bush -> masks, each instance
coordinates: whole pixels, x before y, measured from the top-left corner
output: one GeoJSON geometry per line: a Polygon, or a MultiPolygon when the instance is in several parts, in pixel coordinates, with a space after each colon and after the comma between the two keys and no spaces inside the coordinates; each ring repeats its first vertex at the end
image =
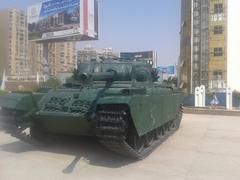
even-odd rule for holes
{"type": "Polygon", "coordinates": [[[45,82],[40,83],[38,87],[37,85],[33,90],[35,92],[46,92],[50,89],[55,89],[61,86],[61,84],[60,80],[59,80],[56,78],[51,78],[49,79],[45,82]]]}
{"type": "Polygon", "coordinates": [[[0,91],[0,95],[8,93],[6,92],[8,91],[0,90],[0,91]]]}

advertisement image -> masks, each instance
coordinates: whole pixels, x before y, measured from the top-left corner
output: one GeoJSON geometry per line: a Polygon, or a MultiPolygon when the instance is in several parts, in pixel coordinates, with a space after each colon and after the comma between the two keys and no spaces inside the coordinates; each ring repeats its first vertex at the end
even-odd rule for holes
{"type": "Polygon", "coordinates": [[[158,73],[163,74],[165,74],[174,75],[176,71],[174,66],[169,66],[165,67],[159,66],[161,67],[157,67],[158,73]]]}
{"type": "Polygon", "coordinates": [[[120,53],[120,57],[124,59],[153,59],[153,51],[145,51],[143,52],[122,52],[120,53]]]}
{"type": "Polygon", "coordinates": [[[28,8],[28,26],[29,40],[35,41],[48,40],[77,36],[77,40],[81,40],[80,37],[85,36],[91,36],[91,38],[97,38],[97,26],[98,24],[94,21],[97,21],[97,7],[95,3],[98,3],[94,0],[50,0],[32,6],[28,8]]]}

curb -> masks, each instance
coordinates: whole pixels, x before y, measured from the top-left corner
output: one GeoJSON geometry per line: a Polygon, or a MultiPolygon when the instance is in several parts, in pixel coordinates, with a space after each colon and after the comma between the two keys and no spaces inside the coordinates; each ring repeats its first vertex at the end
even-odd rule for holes
{"type": "Polygon", "coordinates": [[[184,107],[183,110],[185,114],[193,114],[210,115],[227,116],[240,116],[240,110],[234,110],[218,109],[210,109],[198,108],[194,108],[184,107]]]}

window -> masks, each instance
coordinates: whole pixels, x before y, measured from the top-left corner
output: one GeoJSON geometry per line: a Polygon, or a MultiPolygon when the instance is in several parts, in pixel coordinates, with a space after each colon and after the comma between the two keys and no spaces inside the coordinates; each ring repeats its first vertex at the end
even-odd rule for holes
{"type": "Polygon", "coordinates": [[[223,48],[214,48],[214,56],[223,56],[223,48]]]}
{"type": "Polygon", "coordinates": [[[222,14],[223,12],[223,4],[215,4],[214,7],[214,13],[217,14],[222,14]]]}
{"type": "Polygon", "coordinates": [[[223,26],[215,26],[214,29],[214,34],[223,34],[223,26]]]}
{"type": "Polygon", "coordinates": [[[198,63],[193,63],[193,68],[196,70],[200,69],[199,68],[198,63]]]}
{"type": "Polygon", "coordinates": [[[206,71],[202,71],[201,75],[202,73],[202,79],[206,80],[207,78],[208,80],[208,72],[206,71]]]}
{"type": "Polygon", "coordinates": [[[219,80],[223,79],[223,73],[220,69],[219,71],[214,71],[213,76],[214,80],[219,80]]]}

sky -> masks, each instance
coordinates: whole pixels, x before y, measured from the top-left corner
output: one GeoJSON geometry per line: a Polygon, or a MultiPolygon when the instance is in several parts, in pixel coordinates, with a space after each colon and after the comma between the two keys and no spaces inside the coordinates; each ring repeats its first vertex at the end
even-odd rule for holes
{"type": "MultiPolygon", "coordinates": [[[[99,0],[100,9],[99,18],[100,21],[99,26],[100,35],[98,41],[80,42],[76,45],[79,49],[89,44],[97,48],[113,48],[113,51],[118,53],[124,51],[139,51],[152,50],[157,51],[158,57],[158,65],[172,65],[177,63],[180,51],[180,34],[179,36],[180,28],[180,0],[99,0]]],[[[26,10],[29,5],[33,5],[37,2],[42,2],[39,0],[0,0],[1,4],[0,9],[16,8],[26,10]]]]}

